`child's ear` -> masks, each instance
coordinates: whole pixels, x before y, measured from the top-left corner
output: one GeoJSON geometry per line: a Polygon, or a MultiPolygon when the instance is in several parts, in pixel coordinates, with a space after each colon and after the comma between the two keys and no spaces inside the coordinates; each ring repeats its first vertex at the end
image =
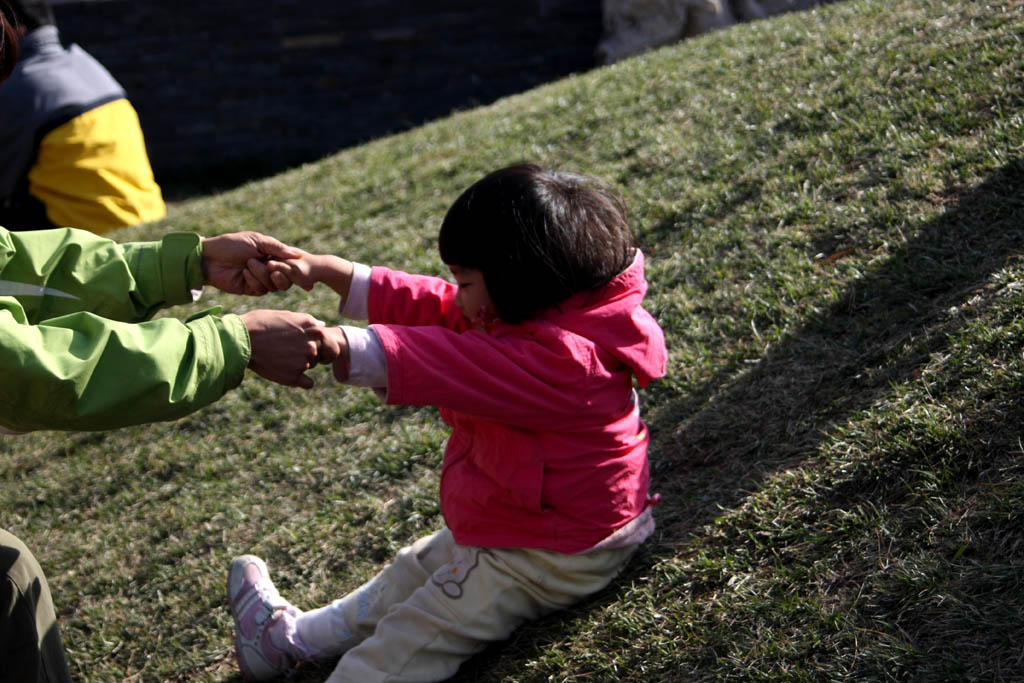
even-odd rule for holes
{"type": "Polygon", "coordinates": [[[485,304],[480,307],[479,316],[483,322],[488,323],[499,320],[500,318],[493,306],[485,304]]]}

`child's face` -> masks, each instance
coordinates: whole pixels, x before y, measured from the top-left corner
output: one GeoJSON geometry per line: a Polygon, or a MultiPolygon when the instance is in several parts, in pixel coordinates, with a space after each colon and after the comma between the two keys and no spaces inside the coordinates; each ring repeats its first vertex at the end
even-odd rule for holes
{"type": "Polygon", "coordinates": [[[488,291],[481,270],[452,265],[449,266],[458,289],[455,301],[467,318],[476,326],[481,327],[490,321],[497,318],[496,309],[488,291]]]}

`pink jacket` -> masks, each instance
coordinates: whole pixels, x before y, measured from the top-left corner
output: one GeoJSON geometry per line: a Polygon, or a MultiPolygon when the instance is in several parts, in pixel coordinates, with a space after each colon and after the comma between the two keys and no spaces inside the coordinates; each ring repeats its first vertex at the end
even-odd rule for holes
{"type": "Polygon", "coordinates": [[[444,456],[441,483],[442,513],[458,544],[491,547],[532,547],[567,553],[583,552],[642,513],[648,503],[648,431],[639,416],[632,378],[642,387],[666,372],[666,354],[662,330],[641,304],[647,287],[640,250],[632,265],[603,289],[578,295],[517,326],[499,323],[487,331],[473,330],[455,303],[456,286],[438,278],[412,275],[379,267],[372,268],[368,302],[369,320],[385,351],[388,377],[387,402],[392,404],[437,405],[452,431],[444,456]]]}

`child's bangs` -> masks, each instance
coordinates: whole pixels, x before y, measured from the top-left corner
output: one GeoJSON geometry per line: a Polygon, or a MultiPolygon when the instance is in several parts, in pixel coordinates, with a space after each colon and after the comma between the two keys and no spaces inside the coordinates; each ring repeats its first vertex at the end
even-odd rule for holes
{"type": "Polygon", "coordinates": [[[468,201],[467,192],[460,196],[447,212],[440,229],[438,241],[439,250],[442,261],[447,264],[480,269],[484,265],[487,253],[486,232],[480,221],[485,219],[480,216],[475,216],[468,201]]]}

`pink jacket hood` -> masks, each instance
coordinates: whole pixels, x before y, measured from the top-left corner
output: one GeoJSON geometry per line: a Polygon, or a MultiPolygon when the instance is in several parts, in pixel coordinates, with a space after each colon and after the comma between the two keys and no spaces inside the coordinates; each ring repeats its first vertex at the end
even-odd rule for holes
{"type": "Polygon", "coordinates": [[[642,306],[647,287],[644,272],[644,256],[638,248],[632,264],[611,282],[601,289],[576,295],[540,315],[538,319],[550,321],[573,333],[590,340],[631,369],[641,387],[647,386],[651,380],[666,375],[667,354],[662,329],[642,306]]]}

